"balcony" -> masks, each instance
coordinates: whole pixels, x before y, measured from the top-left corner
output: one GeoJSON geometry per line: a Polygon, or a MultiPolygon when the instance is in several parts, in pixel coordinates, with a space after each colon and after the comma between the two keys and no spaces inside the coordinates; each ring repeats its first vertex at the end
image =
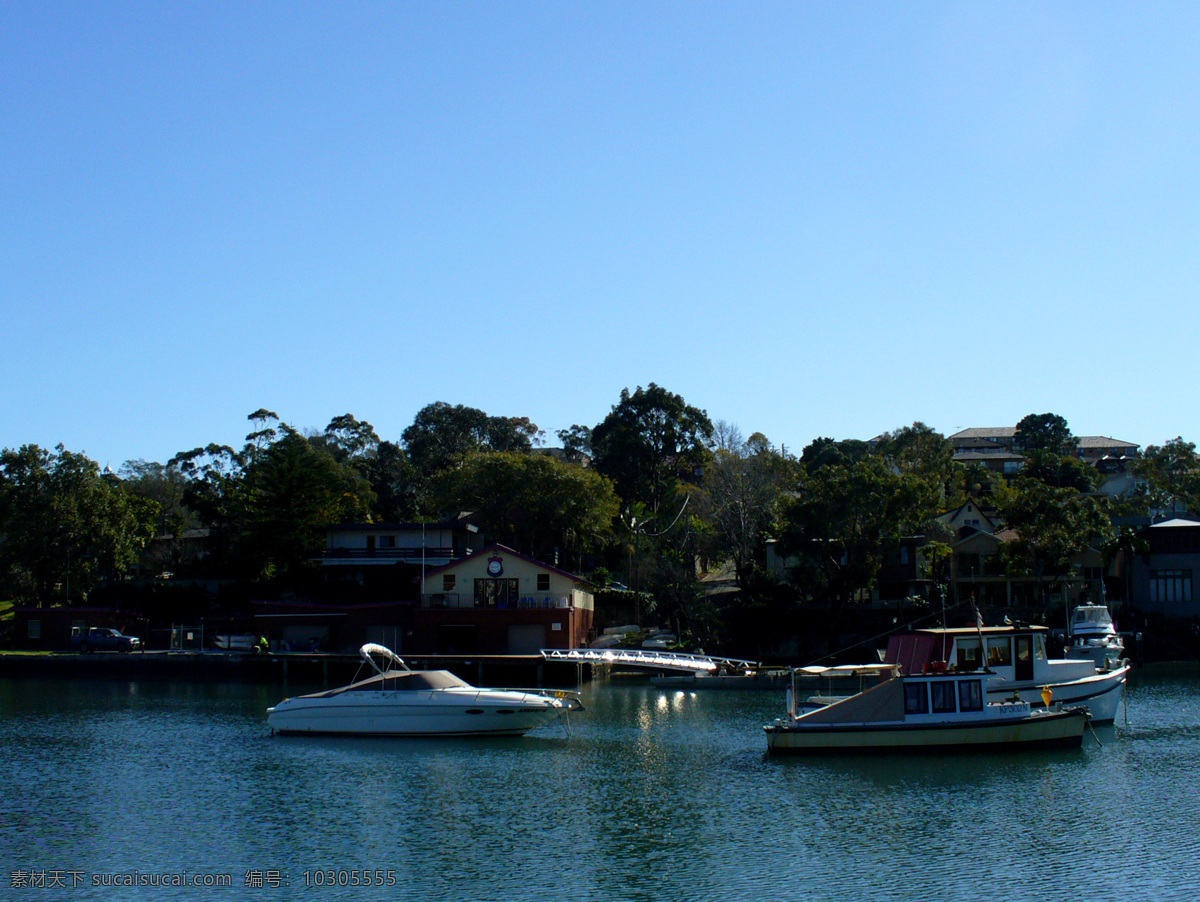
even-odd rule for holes
{"type": "Polygon", "coordinates": [[[322,565],[389,565],[399,563],[422,564],[431,567],[447,564],[461,556],[453,547],[433,547],[407,546],[409,547],[373,548],[351,548],[337,547],[324,549],[321,559],[322,565]]]}
{"type": "Polygon", "coordinates": [[[553,596],[549,595],[523,596],[515,600],[501,601],[492,605],[477,602],[473,595],[453,593],[428,593],[421,596],[421,608],[448,609],[476,608],[485,610],[546,609],[567,609],[571,607],[569,596],[553,596]]]}

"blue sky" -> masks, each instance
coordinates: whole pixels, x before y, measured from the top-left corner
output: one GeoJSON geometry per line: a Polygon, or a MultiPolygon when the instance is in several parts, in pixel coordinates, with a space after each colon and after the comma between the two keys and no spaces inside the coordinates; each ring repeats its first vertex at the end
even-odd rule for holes
{"type": "Polygon", "coordinates": [[[719,418],[797,452],[816,437],[865,438],[921,420],[948,435],[963,427],[1013,425],[1027,413],[1060,413],[1076,433],[1157,445],[1177,435],[1200,442],[1196,379],[1200,269],[1200,5],[1080,3],[69,3],[8,1],[0,5],[0,375],[0,447],[61,444],[117,468],[127,459],[159,460],[208,442],[241,445],[250,412],[264,406],[298,429],[319,428],[348,411],[394,441],[422,406],[438,400],[531,419],[548,432],[602,420],[624,389],[656,382],[719,418]]]}

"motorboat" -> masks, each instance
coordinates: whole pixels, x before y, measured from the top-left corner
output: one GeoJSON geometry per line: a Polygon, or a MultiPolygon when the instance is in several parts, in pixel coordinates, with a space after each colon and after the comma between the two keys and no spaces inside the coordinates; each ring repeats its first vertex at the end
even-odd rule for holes
{"type": "Polygon", "coordinates": [[[906,675],[896,666],[891,677],[860,692],[817,708],[801,711],[795,704],[799,692],[790,692],[787,716],[763,727],[769,753],[869,753],[998,751],[1079,747],[1089,718],[1084,707],[1045,704],[1039,710],[1022,700],[990,701],[986,686],[997,676],[988,670],[959,673],[947,671],[906,675]]]}
{"type": "Polygon", "coordinates": [[[288,698],[267,710],[268,725],[273,732],[283,734],[329,734],[373,736],[519,736],[583,708],[578,693],[561,690],[476,688],[446,670],[410,670],[401,658],[384,646],[371,643],[361,646],[362,667],[374,671],[372,675],[331,690],[288,698]]]}
{"type": "Polygon", "coordinates": [[[1047,627],[1035,625],[1008,624],[1001,626],[984,626],[942,629],[922,629],[891,636],[883,659],[885,663],[900,665],[904,674],[927,673],[937,669],[971,672],[985,667],[995,675],[986,684],[988,699],[999,700],[1015,696],[1036,708],[1043,705],[1042,688],[1049,689],[1053,700],[1064,705],[1083,706],[1089,710],[1093,724],[1113,723],[1123,696],[1130,667],[1127,660],[1110,660],[1099,666],[1090,659],[1049,659],[1047,652],[1047,627]]]}
{"type": "Polygon", "coordinates": [[[1118,633],[1110,612],[1106,605],[1078,605],[1072,613],[1064,656],[1072,659],[1089,660],[1098,666],[1103,666],[1112,661],[1120,661],[1124,656],[1124,641],[1118,633]]]}

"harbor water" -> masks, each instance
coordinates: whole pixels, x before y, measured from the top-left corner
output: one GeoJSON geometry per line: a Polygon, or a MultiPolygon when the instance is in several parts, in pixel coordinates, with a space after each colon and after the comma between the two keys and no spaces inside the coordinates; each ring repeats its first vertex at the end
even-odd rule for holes
{"type": "Polygon", "coordinates": [[[1136,672],[1116,724],[1089,732],[1079,750],[1004,755],[778,758],[766,755],[762,725],[782,714],[783,692],[683,692],[618,677],[584,686],[585,712],[572,716],[569,732],[553,725],[519,739],[393,740],[272,736],[265,725],[266,706],[313,687],[122,681],[0,680],[0,899],[162,899],[643,900],[938,900],[1193,899],[1200,846],[1200,671],[1193,667],[1156,667],[1136,672]]]}

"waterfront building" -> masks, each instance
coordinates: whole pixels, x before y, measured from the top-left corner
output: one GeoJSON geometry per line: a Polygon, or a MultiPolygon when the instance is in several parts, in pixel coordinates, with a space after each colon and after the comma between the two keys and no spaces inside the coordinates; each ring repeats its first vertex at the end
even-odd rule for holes
{"type": "Polygon", "coordinates": [[[1131,607],[1140,613],[1192,618],[1200,614],[1193,588],[1193,575],[1200,571],[1200,522],[1176,518],[1148,526],[1138,533],[1145,550],[1132,555],[1130,562],[1131,607]]]}
{"type": "Polygon", "coordinates": [[[496,543],[471,556],[428,571],[423,575],[419,609],[414,612],[412,641],[422,648],[433,648],[444,654],[530,654],[545,648],[573,648],[585,645],[594,625],[594,587],[585,579],[496,543]]]}

